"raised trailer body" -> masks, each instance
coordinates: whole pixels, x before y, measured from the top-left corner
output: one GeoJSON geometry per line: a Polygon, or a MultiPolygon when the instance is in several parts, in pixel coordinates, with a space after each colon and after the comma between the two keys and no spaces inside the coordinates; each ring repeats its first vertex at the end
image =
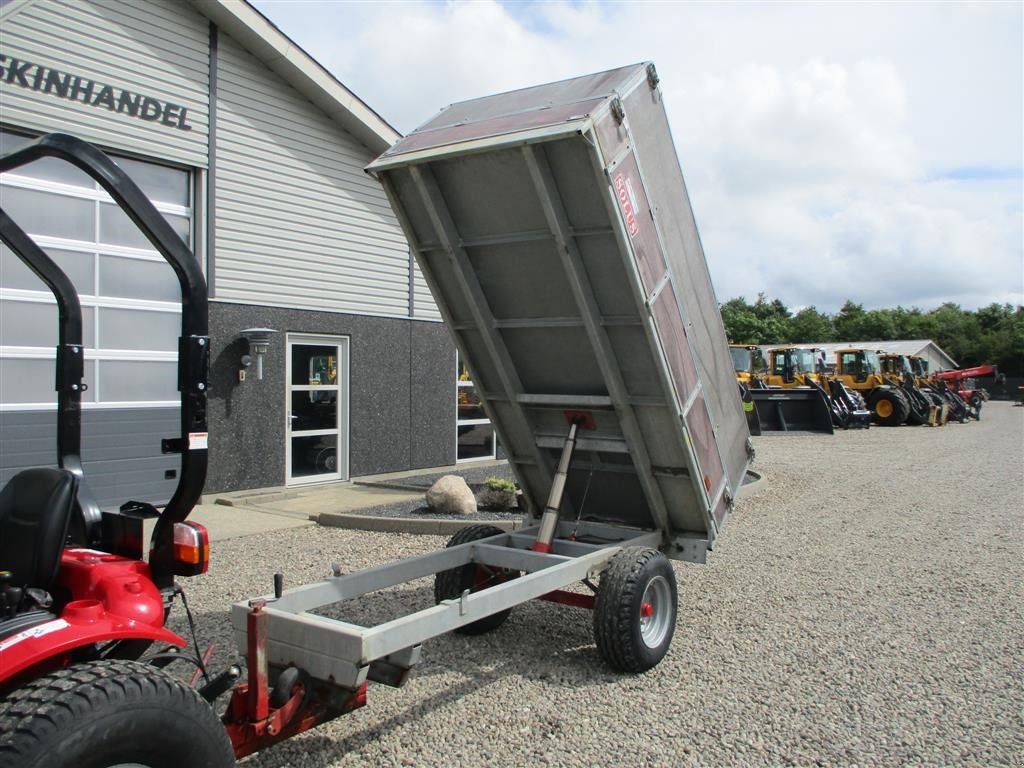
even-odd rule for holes
{"type": "MultiPolygon", "coordinates": [[[[490,618],[528,599],[543,598],[601,610],[602,590],[592,582],[621,553],[646,569],[652,548],[673,559],[703,562],[723,529],[753,453],[719,313],[652,65],[640,65],[453,105],[389,150],[367,169],[383,183],[430,289],[473,378],[476,393],[496,430],[530,510],[527,530],[453,543],[442,551],[304,586],[233,607],[232,620],[241,648],[251,648],[255,636],[272,672],[293,665],[351,691],[369,680],[401,685],[426,639],[490,618]],[[467,568],[490,576],[486,585],[477,580],[458,595],[435,588],[438,605],[371,628],[311,613],[319,608],[421,578],[467,568]],[[591,594],[563,592],[561,588],[582,580],[591,594]]],[[[648,587],[635,605],[640,641],[666,650],[675,616],[674,576],[652,566],[648,587]]],[[[633,672],[644,669],[643,659],[618,665],[633,672]]]]}
{"type": "Polygon", "coordinates": [[[583,518],[662,530],[667,555],[690,559],[719,535],[750,458],[749,437],[715,296],[652,65],[640,65],[453,105],[394,146],[368,168],[385,186],[425,277],[456,342],[532,510],[539,513],[548,492],[564,431],[564,410],[593,412],[595,424],[580,437],[563,513],[574,517],[585,494],[583,518]]]}

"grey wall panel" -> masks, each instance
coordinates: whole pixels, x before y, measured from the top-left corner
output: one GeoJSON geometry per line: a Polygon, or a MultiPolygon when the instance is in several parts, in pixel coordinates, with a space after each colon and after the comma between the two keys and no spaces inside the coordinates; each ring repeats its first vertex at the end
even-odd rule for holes
{"type": "Polygon", "coordinates": [[[454,462],[454,352],[443,325],[402,319],[214,302],[210,303],[211,357],[209,416],[210,440],[210,470],[206,487],[208,493],[283,485],[285,481],[285,355],[287,333],[345,336],[350,338],[350,477],[454,462]],[[251,327],[269,327],[277,330],[264,361],[264,380],[257,380],[252,368],[243,383],[238,380],[239,360],[248,345],[239,339],[239,330],[251,327]]]}
{"type": "MultiPolygon", "coordinates": [[[[0,54],[6,57],[0,88],[4,124],[41,132],[64,131],[102,145],[201,167],[206,165],[208,122],[208,21],[186,4],[163,0],[131,3],[114,0],[49,0],[6,9],[0,17],[3,33],[0,54]],[[122,92],[154,99],[161,107],[159,119],[145,120],[117,108],[122,92]],[[73,80],[62,97],[56,81],[47,86],[46,77],[52,69],[59,73],[61,87],[66,75],[82,78],[78,98],[71,99],[73,80]],[[111,86],[111,102],[99,101],[105,85],[111,86]],[[187,110],[182,121],[180,109],[167,112],[167,103],[187,110]],[[88,97],[86,80],[95,83],[88,97]],[[41,66],[44,70],[37,84],[36,75],[41,66]]],[[[155,115],[155,105],[147,113],[155,115]]]]}
{"type": "Polygon", "coordinates": [[[233,40],[221,34],[218,53],[216,236],[216,298],[221,300],[364,314],[407,316],[410,290],[408,246],[379,184],[362,171],[373,154],[233,40]]]}
{"type": "Polygon", "coordinates": [[[412,428],[410,438],[411,466],[415,468],[451,465],[456,462],[454,426],[456,417],[454,372],[455,368],[455,346],[446,327],[442,323],[413,323],[411,367],[411,398],[412,428]]]}
{"type": "Polygon", "coordinates": [[[442,318],[419,266],[414,261],[413,270],[414,314],[417,319],[432,320],[440,321],[442,318]]]}
{"type": "MultiPolygon", "coordinates": [[[[166,473],[180,469],[180,456],[160,454],[161,438],[177,436],[179,429],[179,411],[175,408],[154,409],[118,409],[88,410],[83,412],[82,453],[86,482],[101,506],[113,508],[130,499],[160,504],[168,501],[176,486],[177,478],[165,478],[166,473]]],[[[0,412],[0,485],[20,470],[33,466],[56,466],[56,413],[52,411],[0,412]]]]}

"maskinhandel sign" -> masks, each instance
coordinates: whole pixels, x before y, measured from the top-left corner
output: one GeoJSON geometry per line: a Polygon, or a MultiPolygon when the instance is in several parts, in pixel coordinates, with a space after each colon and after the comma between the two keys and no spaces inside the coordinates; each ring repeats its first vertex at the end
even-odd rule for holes
{"type": "Polygon", "coordinates": [[[82,76],[62,72],[52,68],[0,54],[0,83],[9,84],[62,99],[66,99],[99,108],[184,131],[193,130],[187,121],[188,109],[183,106],[95,81],[82,76]]]}

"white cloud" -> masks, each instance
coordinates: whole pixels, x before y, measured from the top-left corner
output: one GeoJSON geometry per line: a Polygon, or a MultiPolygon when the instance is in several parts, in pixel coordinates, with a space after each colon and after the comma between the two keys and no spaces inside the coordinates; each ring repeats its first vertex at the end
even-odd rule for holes
{"type": "Polygon", "coordinates": [[[429,3],[310,3],[257,1],[257,6],[400,130],[408,131],[451,102],[649,59],[656,60],[675,138],[719,298],[765,292],[793,305],[835,310],[847,297],[871,307],[900,303],[928,308],[948,299],[973,307],[995,301],[1024,302],[1021,166],[1024,162],[1024,83],[1021,35],[1022,14],[1020,5],[824,5],[547,2],[503,5],[492,1],[429,3]],[[955,168],[994,168],[1004,179],[940,180],[955,168]]]}

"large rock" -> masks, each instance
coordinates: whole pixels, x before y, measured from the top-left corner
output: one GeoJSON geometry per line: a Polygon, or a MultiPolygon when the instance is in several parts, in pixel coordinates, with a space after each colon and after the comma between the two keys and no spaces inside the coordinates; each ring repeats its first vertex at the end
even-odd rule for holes
{"type": "Polygon", "coordinates": [[[439,514],[452,515],[466,515],[475,513],[477,509],[477,503],[473,492],[463,478],[457,475],[445,475],[435,482],[426,493],[426,502],[431,511],[439,514]]]}

